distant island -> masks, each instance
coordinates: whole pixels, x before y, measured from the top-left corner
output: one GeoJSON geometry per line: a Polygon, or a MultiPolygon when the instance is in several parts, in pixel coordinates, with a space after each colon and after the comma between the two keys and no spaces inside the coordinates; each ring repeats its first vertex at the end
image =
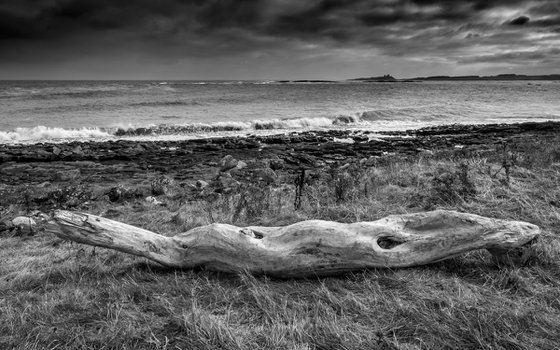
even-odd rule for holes
{"type": "Polygon", "coordinates": [[[446,75],[409,78],[398,79],[389,74],[381,76],[363,77],[344,80],[343,81],[333,80],[306,79],[294,80],[277,80],[276,83],[338,83],[346,81],[361,82],[385,82],[389,83],[396,82],[411,82],[434,81],[534,81],[560,81],[560,74],[536,75],[506,74],[502,74],[487,76],[472,75],[458,76],[444,76],[446,75]]]}
{"type": "Polygon", "coordinates": [[[390,75],[386,75],[374,77],[368,77],[349,79],[350,81],[373,82],[404,82],[427,81],[514,81],[512,80],[521,81],[533,80],[554,81],[560,80],[560,74],[538,75],[501,74],[498,75],[488,76],[468,75],[464,76],[436,76],[420,77],[401,79],[397,79],[390,75]]]}
{"type": "Polygon", "coordinates": [[[383,75],[385,76],[370,77],[360,78],[350,79],[351,81],[355,81],[374,82],[393,82],[402,81],[404,80],[394,78],[393,76],[389,75],[383,75]]]}

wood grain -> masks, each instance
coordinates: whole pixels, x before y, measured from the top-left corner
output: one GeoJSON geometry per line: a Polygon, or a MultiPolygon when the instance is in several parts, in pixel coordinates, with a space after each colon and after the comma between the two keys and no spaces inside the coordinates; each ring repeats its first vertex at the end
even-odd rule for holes
{"type": "Polygon", "coordinates": [[[256,274],[264,274],[282,278],[332,275],[367,268],[396,268],[422,265],[444,260],[469,251],[481,249],[497,252],[502,256],[509,250],[522,247],[540,234],[540,228],[529,223],[488,218],[472,214],[441,210],[412,214],[394,215],[372,222],[361,222],[348,224],[319,220],[304,221],[283,227],[261,227],[257,226],[241,227],[225,224],[213,224],[196,228],[175,236],[169,237],[109,219],[89,214],[57,210],[47,225],[47,230],[62,238],[90,245],[104,247],[144,257],[174,268],[186,268],[203,267],[209,270],[231,272],[247,271],[256,274]]]}

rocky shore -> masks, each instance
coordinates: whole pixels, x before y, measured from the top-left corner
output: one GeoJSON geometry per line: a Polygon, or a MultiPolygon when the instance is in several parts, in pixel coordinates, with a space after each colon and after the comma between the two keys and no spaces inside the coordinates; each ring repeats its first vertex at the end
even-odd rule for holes
{"type": "Polygon", "coordinates": [[[336,163],[363,163],[385,155],[396,154],[404,156],[445,149],[465,149],[471,151],[483,151],[487,149],[495,149],[496,145],[515,141],[518,146],[524,138],[552,138],[560,134],[560,122],[472,125],[450,125],[395,132],[374,133],[353,131],[318,131],[266,136],[230,137],[177,141],[138,141],[74,142],[59,144],[44,143],[28,145],[0,145],[0,176],[4,185],[9,185],[72,181],[80,177],[91,182],[141,181],[162,173],[181,181],[208,180],[215,176],[218,162],[227,155],[250,164],[275,160],[277,165],[275,171],[294,173],[302,169],[317,169],[336,163]]]}

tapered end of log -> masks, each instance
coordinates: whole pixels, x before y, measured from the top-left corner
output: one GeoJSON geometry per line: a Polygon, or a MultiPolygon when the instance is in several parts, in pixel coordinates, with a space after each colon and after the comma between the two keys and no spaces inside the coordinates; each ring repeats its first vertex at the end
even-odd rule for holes
{"type": "Polygon", "coordinates": [[[73,212],[62,210],[56,210],[51,220],[46,224],[46,231],[52,233],[61,238],[85,244],[113,249],[127,253],[148,258],[167,266],[176,267],[182,267],[182,252],[178,251],[176,245],[171,238],[137,227],[90,214],[73,212]]]}

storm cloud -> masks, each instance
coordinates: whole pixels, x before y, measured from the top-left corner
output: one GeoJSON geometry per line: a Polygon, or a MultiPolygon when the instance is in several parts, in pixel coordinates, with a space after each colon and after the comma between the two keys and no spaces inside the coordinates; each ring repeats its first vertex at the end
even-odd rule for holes
{"type": "Polygon", "coordinates": [[[0,5],[0,78],[31,78],[35,76],[55,78],[62,73],[65,77],[98,78],[170,78],[278,78],[304,75],[329,78],[343,78],[345,74],[365,75],[386,73],[416,75],[433,74],[489,73],[494,70],[517,70],[521,73],[548,73],[560,66],[560,60],[554,48],[560,47],[560,3],[556,0],[463,0],[455,1],[433,0],[310,0],[159,0],[4,0],[0,5]]]}

